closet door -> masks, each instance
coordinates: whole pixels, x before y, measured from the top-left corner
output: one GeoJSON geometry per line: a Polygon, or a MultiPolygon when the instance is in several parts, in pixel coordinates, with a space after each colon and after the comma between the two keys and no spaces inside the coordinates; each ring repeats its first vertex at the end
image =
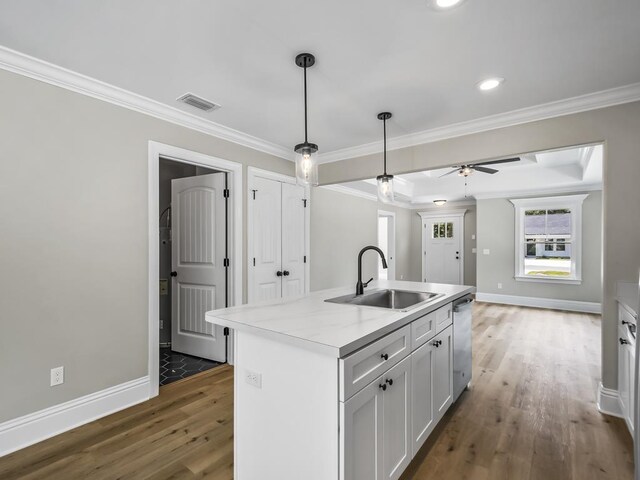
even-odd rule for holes
{"type": "Polygon", "coordinates": [[[281,182],[256,177],[253,182],[253,188],[255,192],[255,200],[253,200],[252,217],[253,235],[252,233],[253,244],[250,259],[253,270],[253,281],[250,302],[274,299],[282,297],[282,273],[281,269],[282,259],[282,220],[281,209],[282,201],[281,182]]]}
{"type": "Polygon", "coordinates": [[[282,269],[283,273],[282,282],[282,297],[301,295],[305,293],[305,209],[305,188],[293,184],[282,183],[282,269]]]}

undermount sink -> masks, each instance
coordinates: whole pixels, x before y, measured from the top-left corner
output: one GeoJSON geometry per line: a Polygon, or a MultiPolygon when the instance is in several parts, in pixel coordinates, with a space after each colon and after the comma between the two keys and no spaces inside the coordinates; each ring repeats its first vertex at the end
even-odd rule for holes
{"type": "Polygon", "coordinates": [[[443,295],[430,292],[422,292],[391,289],[380,289],[370,291],[362,295],[357,296],[353,294],[346,295],[325,300],[326,302],[342,304],[347,304],[359,306],[367,306],[383,308],[400,311],[405,311],[416,306],[430,302],[443,295]]]}

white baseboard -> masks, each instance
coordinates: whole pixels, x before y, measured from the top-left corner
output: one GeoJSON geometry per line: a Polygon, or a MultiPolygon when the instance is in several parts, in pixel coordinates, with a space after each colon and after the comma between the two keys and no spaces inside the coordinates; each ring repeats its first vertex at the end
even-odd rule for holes
{"type": "Polygon", "coordinates": [[[149,399],[150,383],[149,375],[51,407],[0,424],[0,457],[21,449],[41,441],[149,399]]]}
{"type": "Polygon", "coordinates": [[[478,292],[475,299],[480,302],[484,302],[531,307],[571,311],[600,314],[602,310],[601,303],[567,300],[532,297],[517,296],[478,292]]]}
{"type": "Polygon", "coordinates": [[[597,393],[597,407],[600,412],[605,414],[623,418],[621,407],[620,407],[618,391],[604,387],[601,382],[599,383],[597,393]]]}

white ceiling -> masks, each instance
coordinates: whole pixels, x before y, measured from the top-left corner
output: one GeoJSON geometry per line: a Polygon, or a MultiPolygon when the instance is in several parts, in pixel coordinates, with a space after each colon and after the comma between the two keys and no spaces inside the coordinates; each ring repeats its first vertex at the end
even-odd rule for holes
{"type": "MultiPolygon", "coordinates": [[[[532,154],[520,155],[521,161],[488,166],[500,171],[494,174],[475,172],[468,177],[465,188],[465,178],[455,173],[442,177],[452,169],[446,168],[394,176],[394,190],[399,204],[406,206],[432,205],[433,200],[442,199],[452,202],[474,201],[479,198],[489,198],[535,194],[556,193],[598,189],[602,189],[603,161],[603,145],[595,145],[532,154]]],[[[364,194],[374,198],[376,194],[376,179],[369,179],[361,181],[341,184],[341,188],[347,188],[356,194],[364,194]]]]}
{"type": "Polygon", "coordinates": [[[469,0],[451,11],[437,12],[427,7],[427,0],[338,0],[308,1],[292,0],[250,1],[84,0],[3,0],[0,4],[0,45],[4,46],[196,114],[223,125],[289,148],[302,139],[302,71],[292,63],[297,52],[309,51],[317,55],[317,64],[309,72],[310,138],[325,152],[380,140],[382,128],[375,114],[386,109],[395,115],[389,123],[389,137],[394,137],[625,85],[640,82],[640,1],[632,0],[603,1],[599,0],[469,0]],[[224,106],[209,114],[176,103],[175,98],[189,90],[224,106]],[[497,91],[479,93],[474,84],[492,74],[507,79],[497,91]]]}

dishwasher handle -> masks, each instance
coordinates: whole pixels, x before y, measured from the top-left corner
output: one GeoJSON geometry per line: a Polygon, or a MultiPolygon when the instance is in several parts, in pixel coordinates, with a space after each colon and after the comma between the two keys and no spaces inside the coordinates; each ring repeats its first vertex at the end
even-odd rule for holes
{"type": "Polygon", "coordinates": [[[462,307],[468,306],[470,304],[474,301],[473,297],[471,295],[464,297],[453,302],[453,309],[454,313],[459,311],[459,308],[462,307]]]}

